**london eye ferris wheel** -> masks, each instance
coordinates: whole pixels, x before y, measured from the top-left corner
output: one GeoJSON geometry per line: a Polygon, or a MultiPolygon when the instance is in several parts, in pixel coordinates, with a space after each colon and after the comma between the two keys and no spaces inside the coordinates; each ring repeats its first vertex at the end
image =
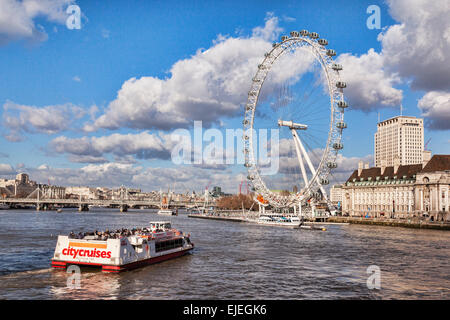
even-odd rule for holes
{"type": "MultiPolygon", "coordinates": [[[[320,38],[317,33],[303,30],[290,32],[290,36],[282,36],[280,43],[273,43],[272,49],[266,53],[253,78],[246,105],[243,123],[243,138],[245,165],[248,171],[248,179],[255,193],[255,200],[261,204],[281,208],[291,207],[304,204],[308,201],[320,199],[329,202],[324,187],[329,184],[332,171],[337,168],[337,154],[343,148],[342,133],[347,126],[344,120],[344,111],[348,106],[343,94],[346,83],[339,78],[342,66],[334,62],[335,50],[327,49],[328,41],[320,38]],[[263,164],[258,160],[257,135],[259,130],[279,128],[278,153],[279,168],[277,173],[268,175],[263,173],[263,164]]],[[[276,146],[270,144],[269,148],[272,152],[276,146]]]]}

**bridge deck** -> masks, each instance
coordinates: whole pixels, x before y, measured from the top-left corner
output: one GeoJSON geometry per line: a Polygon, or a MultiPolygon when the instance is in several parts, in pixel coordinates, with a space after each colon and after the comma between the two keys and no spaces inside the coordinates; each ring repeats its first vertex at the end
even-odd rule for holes
{"type": "MultiPolygon", "coordinates": [[[[9,204],[42,204],[79,205],[88,205],[109,206],[113,205],[144,206],[160,206],[160,201],[142,200],[135,200],[131,199],[121,200],[120,199],[114,200],[107,200],[85,199],[80,200],[78,199],[46,199],[24,198],[4,198],[0,199],[0,203],[9,204]]],[[[177,207],[193,205],[193,202],[180,202],[172,201],[169,206],[177,207]]]]}

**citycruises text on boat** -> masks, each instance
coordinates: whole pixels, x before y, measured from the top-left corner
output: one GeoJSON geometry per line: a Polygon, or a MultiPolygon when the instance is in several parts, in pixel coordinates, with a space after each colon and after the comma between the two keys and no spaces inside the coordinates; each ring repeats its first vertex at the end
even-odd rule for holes
{"type": "Polygon", "coordinates": [[[181,256],[189,252],[194,248],[194,244],[190,241],[190,235],[187,235],[178,230],[172,228],[170,222],[166,221],[150,222],[150,227],[118,230],[113,232],[107,230],[104,232],[95,232],[76,235],[72,233],[69,236],[59,235],[51,265],[54,268],[64,269],[70,265],[101,267],[103,272],[110,272],[117,273],[123,271],[129,270],[181,256]]]}

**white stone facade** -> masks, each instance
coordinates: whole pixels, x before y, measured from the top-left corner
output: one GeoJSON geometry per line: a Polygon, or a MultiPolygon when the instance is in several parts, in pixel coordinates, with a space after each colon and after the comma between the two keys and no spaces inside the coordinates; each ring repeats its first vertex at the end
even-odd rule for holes
{"type": "Polygon", "coordinates": [[[340,203],[342,207],[342,202],[343,198],[342,196],[343,192],[342,185],[338,184],[339,185],[333,185],[331,189],[330,190],[330,201],[335,205],[337,205],[339,203],[340,203]]]}
{"type": "Polygon", "coordinates": [[[375,134],[375,143],[374,150],[375,166],[380,168],[383,164],[386,166],[394,166],[394,158],[398,157],[401,165],[418,164],[423,162],[424,138],[423,119],[407,116],[399,116],[381,122],[377,124],[377,131],[375,134]]]}
{"type": "Polygon", "coordinates": [[[426,166],[418,165],[397,166],[383,168],[377,167],[356,170],[343,186],[342,212],[351,216],[360,216],[400,218],[426,217],[433,221],[450,221],[450,156],[433,156],[426,166]]]}

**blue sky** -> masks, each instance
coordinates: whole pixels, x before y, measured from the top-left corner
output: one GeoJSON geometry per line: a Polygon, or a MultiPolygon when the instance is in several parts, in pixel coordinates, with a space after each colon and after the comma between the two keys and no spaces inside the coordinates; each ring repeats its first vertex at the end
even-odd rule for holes
{"type": "MultiPolygon", "coordinates": [[[[373,138],[379,113],[382,120],[399,114],[399,106],[402,102],[405,115],[422,116],[428,112],[425,141],[431,138],[429,145],[434,154],[449,154],[449,125],[442,124],[436,114],[444,110],[443,118],[448,117],[448,89],[427,83],[429,78],[408,68],[413,60],[433,69],[434,61],[422,62],[416,58],[422,56],[419,49],[412,47],[413,56],[397,61],[401,50],[392,45],[390,38],[395,36],[393,26],[406,24],[403,33],[432,29],[449,7],[448,1],[442,0],[441,13],[420,3],[408,6],[407,2],[359,1],[88,1],[55,0],[39,2],[42,10],[38,13],[26,8],[16,15],[0,16],[0,105],[0,118],[3,123],[0,130],[0,175],[6,177],[24,170],[45,182],[50,178],[60,184],[125,184],[140,186],[145,177],[156,173],[158,168],[172,168],[175,178],[177,169],[166,156],[153,155],[154,149],[131,151],[119,160],[112,149],[105,145],[91,153],[74,149],[78,142],[112,135],[172,133],[177,126],[170,128],[126,113],[135,102],[118,98],[118,93],[129,79],[137,78],[123,93],[131,89],[134,95],[144,94],[142,101],[152,103],[146,95],[159,85],[163,85],[165,94],[172,88],[182,91],[184,84],[170,85],[153,79],[165,80],[178,77],[183,72],[173,69],[180,61],[197,63],[200,69],[202,61],[193,58],[199,51],[218,48],[220,42],[229,44],[231,39],[256,39],[254,28],[270,28],[268,21],[275,23],[275,32],[278,37],[291,31],[305,29],[317,32],[329,41],[329,47],[337,50],[337,59],[351,63],[348,74],[349,91],[352,83],[364,82],[366,89],[373,83],[385,85],[373,89],[374,102],[366,106],[361,92],[350,92],[350,98],[359,102],[357,108],[350,108],[344,117],[349,126],[343,137],[345,145],[343,156],[350,159],[363,158],[368,160],[373,153],[373,138]],[[49,106],[48,112],[65,109],[61,121],[69,124],[54,123],[48,128],[26,118],[49,106]],[[77,4],[82,11],[81,30],[71,30],[66,27],[66,9],[69,4],[77,4]],[[367,29],[367,6],[374,4],[381,9],[381,29],[367,29]],[[421,10],[429,10],[437,18],[418,24],[407,24],[420,16],[421,10]],[[380,64],[379,80],[372,77],[376,64],[380,64]],[[64,168],[74,178],[69,182],[63,179],[64,168]],[[32,34],[18,31],[22,25],[32,29],[32,34]],[[15,120],[20,119],[25,130],[19,128],[15,120]],[[374,54],[362,59],[372,47],[374,54]],[[115,168],[114,163],[121,163],[123,167],[115,168]],[[353,58],[339,57],[345,53],[353,58]],[[150,78],[151,83],[138,80],[150,78]],[[97,120],[107,113],[103,122],[97,120]],[[91,163],[86,156],[95,157],[91,163]],[[35,37],[36,32],[46,37],[35,37]],[[89,176],[88,180],[75,177],[89,176]],[[86,124],[95,125],[87,130],[86,124]],[[58,149],[53,141],[59,140],[58,149]],[[115,175],[114,168],[121,171],[115,175]],[[364,80],[365,71],[369,80],[364,80]]],[[[204,171],[199,177],[187,175],[185,183],[190,186],[193,179],[227,185],[229,192],[240,178],[222,180],[224,176],[244,171],[239,167],[233,166],[222,170],[204,171]]],[[[215,106],[214,117],[207,120],[212,126],[221,129],[242,127],[242,114],[237,105],[233,112],[221,112],[220,106],[215,106]]],[[[170,184],[174,177],[143,182],[144,189],[156,189],[161,184],[170,184]]],[[[444,52],[444,69],[449,66],[448,41],[441,42],[436,39],[438,48],[444,52]]],[[[14,0],[0,0],[0,9],[13,11],[11,4],[22,3],[14,0]]],[[[180,120],[180,127],[190,127],[197,118],[180,120]]],[[[450,77],[450,69],[440,75],[444,84],[450,77]]],[[[239,104],[240,92],[229,101],[239,104]]],[[[176,111],[166,117],[190,114],[176,111]]],[[[443,21],[443,30],[447,30],[449,22],[443,21]]],[[[195,86],[195,77],[186,81],[195,86]]],[[[251,54],[263,58],[258,51],[251,54]]],[[[347,170],[356,162],[350,161],[347,170]]]]}

